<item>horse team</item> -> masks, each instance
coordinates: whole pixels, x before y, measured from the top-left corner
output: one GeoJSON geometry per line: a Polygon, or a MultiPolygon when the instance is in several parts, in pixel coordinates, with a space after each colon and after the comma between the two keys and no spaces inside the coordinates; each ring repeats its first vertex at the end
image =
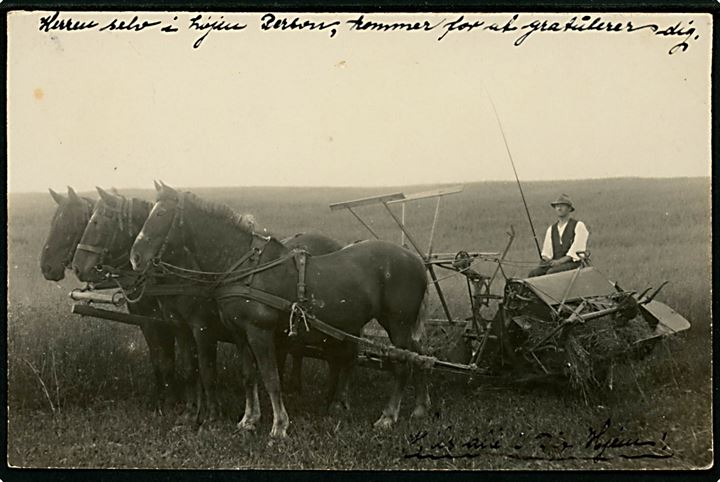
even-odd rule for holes
{"type": "MultiPolygon", "coordinates": [[[[156,182],[156,204],[99,189],[98,202],[79,196],[69,187],[67,197],[50,191],[57,207],[41,257],[41,268],[46,280],[60,280],[71,267],[79,280],[103,287],[112,272],[114,282],[128,290],[128,310],[132,313],[165,319],[166,323],[144,323],[141,328],[146,341],[156,381],[155,399],[161,411],[175,400],[180,386],[188,414],[198,421],[218,418],[216,359],[217,341],[231,339],[240,353],[246,407],[237,428],[254,431],[260,419],[259,379],[269,393],[273,411],[272,438],[286,438],[289,421],[282,397],[281,380],[285,354],[308,346],[320,351],[330,366],[328,399],[331,410],[347,409],[349,383],[358,349],[350,340],[338,340],[311,329],[291,338],[290,316],[280,299],[295,306],[299,302],[316,317],[349,334],[359,336],[367,323],[375,319],[385,330],[394,346],[419,353],[427,289],[424,261],[406,249],[385,241],[373,240],[342,247],[337,242],[319,234],[300,234],[282,241],[255,233],[253,223],[228,207],[156,182]],[[224,281],[225,290],[193,290],[201,284],[204,276],[224,281]],[[176,380],[176,343],[179,361],[186,369],[185,381],[176,380]],[[188,286],[184,291],[143,290],[147,286],[188,286]],[[298,266],[298,249],[303,251],[302,266],[298,266]]],[[[398,419],[403,390],[412,374],[416,396],[413,417],[425,416],[430,402],[424,370],[413,370],[408,362],[393,362],[394,382],[388,402],[375,426],[390,428],[398,419]]],[[[292,381],[300,385],[300,357],[294,358],[292,381]]]]}

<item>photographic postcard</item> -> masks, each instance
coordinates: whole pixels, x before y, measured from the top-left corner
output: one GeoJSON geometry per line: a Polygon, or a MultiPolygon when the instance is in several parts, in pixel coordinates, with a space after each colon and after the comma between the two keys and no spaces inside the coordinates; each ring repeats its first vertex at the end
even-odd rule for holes
{"type": "Polygon", "coordinates": [[[707,470],[713,461],[711,365],[711,58],[713,19],[709,13],[494,12],[352,13],[157,11],[21,11],[7,11],[8,316],[7,321],[8,466],[18,468],[303,469],[380,470],[707,470]]]}

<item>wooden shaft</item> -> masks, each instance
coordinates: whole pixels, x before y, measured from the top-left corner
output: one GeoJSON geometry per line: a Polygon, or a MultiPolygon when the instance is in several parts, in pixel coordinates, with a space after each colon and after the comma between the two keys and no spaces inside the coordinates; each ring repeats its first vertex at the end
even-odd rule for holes
{"type": "Polygon", "coordinates": [[[385,208],[401,229],[409,241],[420,257],[424,260],[428,259],[427,258],[413,238],[407,230],[399,218],[395,215],[387,204],[388,203],[383,203],[385,208]]]}
{"type": "Polygon", "coordinates": [[[425,265],[430,275],[434,285],[442,306],[447,318],[448,322],[452,322],[453,321],[446,301],[444,295],[440,286],[432,265],[425,265]]]}
{"type": "Polygon", "coordinates": [[[71,312],[76,314],[109,320],[135,326],[139,326],[150,323],[162,323],[167,324],[168,322],[161,318],[152,317],[100,309],[82,304],[73,304],[71,312]]]}
{"type": "Polygon", "coordinates": [[[364,221],[351,207],[346,207],[360,223],[376,238],[374,239],[380,239],[379,237],[373,229],[367,224],[364,221]]]}

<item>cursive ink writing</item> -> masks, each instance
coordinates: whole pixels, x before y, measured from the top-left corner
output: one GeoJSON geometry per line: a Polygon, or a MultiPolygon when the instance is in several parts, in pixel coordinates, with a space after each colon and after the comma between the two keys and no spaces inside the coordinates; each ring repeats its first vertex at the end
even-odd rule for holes
{"type": "Polygon", "coordinates": [[[365,31],[377,31],[381,32],[398,31],[412,32],[413,31],[430,31],[440,26],[445,21],[444,19],[439,22],[432,23],[427,20],[415,22],[380,22],[365,20],[365,15],[361,15],[354,19],[345,21],[350,26],[350,30],[365,31]]]}
{"type": "Polygon", "coordinates": [[[40,18],[39,30],[43,32],[58,31],[65,31],[69,32],[93,29],[100,24],[94,20],[84,21],[75,21],[70,18],[60,18],[60,12],[56,11],[51,16],[45,16],[40,18]]]}
{"type": "Polygon", "coordinates": [[[317,22],[309,20],[305,20],[295,17],[290,20],[287,18],[277,18],[273,13],[266,13],[261,19],[260,29],[264,31],[273,30],[317,30],[321,31],[325,30],[329,30],[329,35],[332,39],[337,33],[337,28],[341,22],[337,20],[329,22],[321,21],[317,22]]]}
{"type": "Polygon", "coordinates": [[[235,31],[244,30],[248,25],[237,22],[227,22],[222,15],[216,20],[212,20],[212,16],[208,16],[206,20],[201,13],[190,19],[190,23],[189,28],[194,30],[205,31],[205,33],[197,39],[193,45],[194,50],[200,47],[211,31],[235,31]]]}
{"type": "Polygon", "coordinates": [[[99,29],[99,31],[112,30],[121,30],[138,32],[161,24],[161,21],[151,21],[145,20],[139,21],[139,18],[136,14],[129,22],[116,18],[104,26],[99,29]]]}
{"type": "MultiPolygon", "coordinates": [[[[297,15],[283,16],[273,13],[264,13],[255,27],[264,32],[325,32],[330,40],[340,36],[343,29],[351,34],[366,33],[381,35],[390,32],[421,35],[432,31],[437,41],[443,41],[450,36],[462,34],[479,33],[508,36],[514,47],[520,47],[526,44],[530,38],[543,34],[570,34],[591,33],[609,35],[645,34],[674,41],[667,52],[671,55],[688,50],[692,44],[700,39],[700,33],[691,19],[664,25],[657,23],[641,23],[636,20],[609,20],[605,17],[591,14],[566,16],[556,15],[551,18],[516,13],[505,17],[497,16],[487,17],[459,15],[452,18],[413,18],[409,20],[389,21],[384,17],[379,19],[371,14],[361,14],[347,18],[309,19],[297,15]]],[[[239,32],[247,29],[249,24],[227,20],[224,15],[191,14],[184,27],[178,25],[178,16],[167,22],[135,15],[130,19],[115,18],[101,25],[96,19],[76,20],[57,11],[40,17],[38,29],[42,32],[122,31],[132,33],[151,30],[167,33],[174,33],[183,30],[201,33],[193,42],[193,49],[199,49],[211,32],[239,32]]]]}
{"type": "Polygon", "coordinates": [[[659,36],[669,37],[673,36],[685,37],[681,42],[672,46],[668,52],[672,56],[679,48],[682,52],[688,49],[690,40],[698,40],[700,35],[696,35],[696,29],[691,25],[695,22],[691,19],[685,27],[684,22],[678,22],[672,26],[662,28],[656,24],[645,24],[635,25],[632,21],[617,22],[607,21],[598,16],[585,15],[579,18],[575,16],[566,22],[542,20],[536,19],[519,27],[526,31],[514,41],[516,47],[522,45],[534,32],[592,32],[615,33],[626,32],[630,33],[644,30],[648,30],[659,36]]]}
{"type": "Polygon", "coordinates": [[[649,458],[668,458],[672,456],[669,447],[664,443],[668,433],[663,432],[660,440],[646,439],[642,439],[636,436],[624,434],[624,427],[619,427],[619,434],[615,435],[611,435],[608,433],[612,423],[610,418],[599,428],[590,427],[588,437],[584,447],[593,450],[598,458],[603,458],[608,450],[627,449],[645,447],[661,449],[660,453],[651,450],[638,453],[621,452],[617,455],[626,459],[649,458]]]}
{"type": "Polygon", "coordinates": [[[623,426],[614,427],[609,419],[598,427],[589,427],[587,437],[575,436],[575,439],[561,431],[518,432],[514,434],[500,427],[487,430],[477,430],[469,435],[460,436],[456,434],[452,426],[441,427],[433,431],[427,429],[418,431],[407,436],[405,441],[409,449],[403,453],[403,458],[421,460],[446,460],[469,459],[481,457],[502,457],[525,460],[563,461],[576,460],[585,460],[595,462],[607,462],[619,458],[629,460],[650,458],[655,459],[671,458],[674,454],[666,443],[667,433],[663,432],[659,438],[648,438],[628,433],[623,426]]]}
{"type": "Polygon", "coordinates": [[[475,30],[483,30],[502,33],[512,32],[518,30],[518,26],[514,25],[520,14],[515,14],[503,24],[493,23],[487,24],[483,21],[466,21],[464,16],[461,16],[454,20],[446,23],[444,26],[445,31],[438,39],[439,42],[444,39],[450,32],[469,32],[475,30]]]}

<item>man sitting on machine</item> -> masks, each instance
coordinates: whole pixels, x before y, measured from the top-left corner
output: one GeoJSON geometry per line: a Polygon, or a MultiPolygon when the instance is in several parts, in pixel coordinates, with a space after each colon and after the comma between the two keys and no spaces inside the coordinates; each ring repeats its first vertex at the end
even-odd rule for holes
{"type": "Polygon", "coordinates": [[[542,260],[541,265],[531,271],[527,277],[531,277],[571,270],[580,266],[587,244],[589,233],[584,223],[569,216],[575,209],[571,200],[566,194],[562,194],[556,201],[551,203],[558,217],[558,221],[547,229],[541,256],[542,260]]]}

